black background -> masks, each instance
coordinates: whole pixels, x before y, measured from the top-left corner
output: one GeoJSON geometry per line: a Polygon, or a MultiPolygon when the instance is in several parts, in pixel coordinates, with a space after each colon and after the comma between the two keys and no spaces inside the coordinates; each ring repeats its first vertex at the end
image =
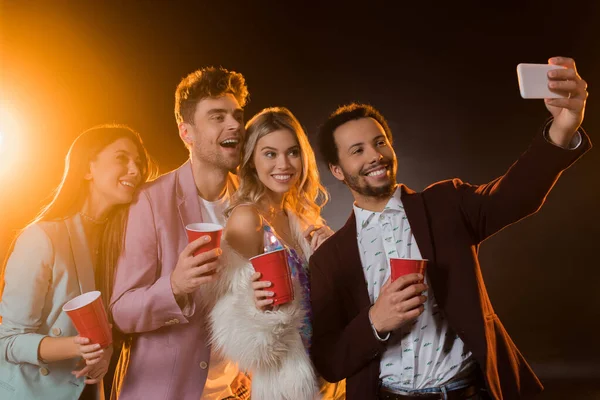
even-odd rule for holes
{"type": "MultiPolygon", "coordinates": [[[[173,114],[174,90],[181,77],[202,66],[219,65],[244,73],[252,96],[245,118],[268,106],[286,106],[296,114],[312,139],[320,122],[339,105],[352,101],[370,102],[387,117],[394,134],[399,166],[398,180],[419,191],[434,181],[457,176],[472,183],[483,183],[503,173],[525,148],[548,114],[542,101],[520,99],[515,68],[519,62],[544,63],[554,54],[574,57],[591,93],[584,125],[594,142],[600,123],[593,90],[600,80],[599,30],[600,2],[532,1],[508,1],[484,7],[481,3],[338,2],[321,5],[304,3],[139,1],[111,2],[31,2],[1,1],[0,6],[0,98],[2,107],[0,161],[0,254],[3,258],[14,233],[31,219],[60,180],[65,155],[72,140],[86,127],[105,122],[125,122],[141,132],[148,148],[164,173],[183,163],[188,155],[178,136],[173,114]]],[[[595,148],[562,176],[540,213],[499,233],[480,247],[483,272],[494,306],[512,337],[549,389],[543,398],[600,398],[600,348],[597,329],[600,303],[597,252],[599,228],[598,152],[595,148]]],[[[320,165],[322,178],[333,199],[323,213],[335,230],[341,226],[351,211],[350,193],[320,165]]]]}

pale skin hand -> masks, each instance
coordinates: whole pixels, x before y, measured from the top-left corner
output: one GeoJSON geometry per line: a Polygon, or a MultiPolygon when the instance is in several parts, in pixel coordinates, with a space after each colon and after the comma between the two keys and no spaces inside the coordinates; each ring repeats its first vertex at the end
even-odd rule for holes
{"type": "Polygon", "coordinates": [[[578,75],[574,60],[566,57],[554,57],[549,60],[549,64],[556,65],[560,65],[567,68],[552,70],[548,72],[549,83],[548,86],[551,91],[570,96],[568,98],[552,99],[544,99],[547,108],[554,118],[548,134],[551,141],[558,146],[566,148],[570,143],[575,133],[581,124],[583,120],[586,102],[588,96],[587,87],[587,83],[578,75]]]}
{"type": "Polygon", "coordinates": [[[85,384],[95,384],[100,382],[106,373],[107,373],[113,351],[112,345],[105,349],[100,349],[100,344],[89,344],[89,339],[78,336],[73,338],[73,342],[78,346],[82,360],[86,364],[81,370],[72,371],[72,373],[77,378],[84,376],[86,377],[85,384]]]}
{"type": "Polygon", "coordinates": [[[86,366],[82,370],[72,372],[77,378],[84,376],[88,376],[84,383],[89,384],[98,383],[102,378],[106,374],[112,353],[112,347],[105,349],[101,349],[99,344],[90,344],[90,339],[78,336],[73,337],[64,337],[58,338],[50,337],[46,337],[40,342],[39,357],[43,362],[48,363],[75,358],[81,358],[81,363],[86,366]]]}
{"type": "Polygon", "coordinates": [[[420,294],[428,288],[426,284],[422,283],[423,277],[421,274],[408,274],[397,279],[392,283],[389,279],[382,287],[379,296],[375,303],[369,311],[369,316],[374,327],[378,333],[384,335],[397,329],[413,321],[423,313],[424,308],[423,304],[426,300],[426,296],[420,294]]]}
{"type": "Polygon", "coordinates": [[[273,285],[270,281],[260,281],[261,276],[261,272],[256,272],[251,276],[252,286],[254,290],[254,298],[256,307],[261,311],[271,310],[272,308],[274,292],[265,290],[273,285]]]}
{"type": "Polygon", "coordinates": [[[214,249],[194,256],[193,253],[202,245],[211,241],[210,236],[203,236],[188,244],[181,253],[176,266],[171,275],[171,287],[174,295],[179,302],[183,298],[205,284],[216,280],[218,276],[217,271],[220,265],[219,256],[223,253],[220,248],[214,249]]]}
{"type": "Polygon", "coordinates": [[[89,339],[77,336],[69,337],[52,337],[46,336],[41,341],[38,350],[38,358],[45,363],[50,363],[75,358],[92,359],[98,357],[101,353],[99,344],[89,344],[89,339]]]}
{"type": "MultiPolygon", "coordinates": [[[[251,276],[252,286],[254,290],[254,298],[256,307],[262,311],[271,310],[272,308],[274,292],[268,290],[264,290],[272,286],[272,283],[268,281],[260,281],[261,275],[258,271],[251,276]]],[[[327,225],[310,225],[303,233],[303,235],[311,245],[311,249],[313,252],[328,238],[334,233],[327,225]]]]}
{"type": "Polygon", "coordinates": [[[313,252],[327,239],[335,233],[326,225],[311,225],[303,232],[303,235],[310,244],[311,248],[313,252]]]}

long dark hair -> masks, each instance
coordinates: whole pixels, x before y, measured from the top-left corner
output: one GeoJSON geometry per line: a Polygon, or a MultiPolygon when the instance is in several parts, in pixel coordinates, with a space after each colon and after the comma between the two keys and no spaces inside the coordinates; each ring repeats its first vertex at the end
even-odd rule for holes
{"type": "MultiPolygon", "coordinates": [[[[78,213],[88,194],[88,187],[84,176],[88,173],[90,163],[105,147],[122,138],[130,139],[135,145],[140,157],[140,167],[141,183],[156,177],[157,169],[146,150],[139,134],[128,126],[119,124],[104,124],[90,128],[79,135],[72,144],[65,159],[65,168],[61,181],[54,191],[52,200],[45,206],[41,210],[29,225],[42,221],[54,221],[69,218],[78,213]]],[[[122,249],[129,204],[114,206],[109,213],[102,234],[101,244],[96,262],[97,267],[95,273],[96,288],[102,292],[102,299],[107,309],[113,286],[113,279],[117,261],[122,249]]],[[[8,252],[0,274],[0,300],[4,289],[4,273],[8,259],[14,247],[14,240],[8,252]]]]}

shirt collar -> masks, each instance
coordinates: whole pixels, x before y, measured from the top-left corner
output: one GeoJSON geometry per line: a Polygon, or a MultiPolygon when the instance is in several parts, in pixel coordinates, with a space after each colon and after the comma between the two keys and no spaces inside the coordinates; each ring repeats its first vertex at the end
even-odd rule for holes
{"type": "MultiPolygon", "coordinates": [[[[354,203],[353,208],[356,220],[356,225],[357,233],[360,233],[361,230],[367,227],[374,216],[380,214],[380,212],[376,212],[368,210],[361,208],[354,203]]],[[[393,195],[389,200],[384,209],[381,213],[389,212],[404,212],[404,208],[401,199],[401,189],[399,184],[397,187],[393,195]]]]}

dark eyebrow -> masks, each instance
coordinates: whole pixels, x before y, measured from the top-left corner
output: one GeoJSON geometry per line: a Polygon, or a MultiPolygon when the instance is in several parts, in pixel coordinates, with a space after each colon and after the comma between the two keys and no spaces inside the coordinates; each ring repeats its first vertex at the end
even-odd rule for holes
{"type": "MultiPolygon", "coordinates": [[[[121,149],[120,149],[116,151],[116,154],[118,154],[122,153],[127,155],[131,157],[132,157],[132,155],[129,151],[121,149]]],[[[141,162],[141,158],[139,156],[137,157],[136,158],[136,162],[141,162]]]]}
{"type": "Polygon", "coordinates": [[[271,150],[276,151],[278,150],[274,148],[269,146],[266,146],[262,148],[261,151],[266,150],[271,150]]]}
{"type": "MultiPolygon", "coordinates": [[[[221,108],[214,108],[216,109],[211,109],[207,111],[208,116],[209,115],[218,114],[225,114],[229,112],[229,110],[221,108]]],[[[239,108],[237,108],[231,112],[233,113],[231,114],[243,114],[243,109],[239,108]]]]}
{"type": "Polygon", "coordinates": [[[206,113],[209,115],[216,114],[227,113],[227,110],[225,109],[211,109],[206,113]]]}
{"type": "Polygon", "coordinates": [[[355,147],[364,145],[364,143],[362,142],[358,142],[360,143],[356,143],[350,146],[349,145],[348,151],[349,151],[353,148],[355,147]]]}
{"type": "MultiPolygon", "coordinates": [[[[266,146],[262,148],[261,151],[266,150],[271,150],[276,151],[278,150],[274,148],[269,146],[266,146]]],[[[296,145],[294,145],[285,150],[286,152],[300,147],[297,143],[296,145]]]]}

